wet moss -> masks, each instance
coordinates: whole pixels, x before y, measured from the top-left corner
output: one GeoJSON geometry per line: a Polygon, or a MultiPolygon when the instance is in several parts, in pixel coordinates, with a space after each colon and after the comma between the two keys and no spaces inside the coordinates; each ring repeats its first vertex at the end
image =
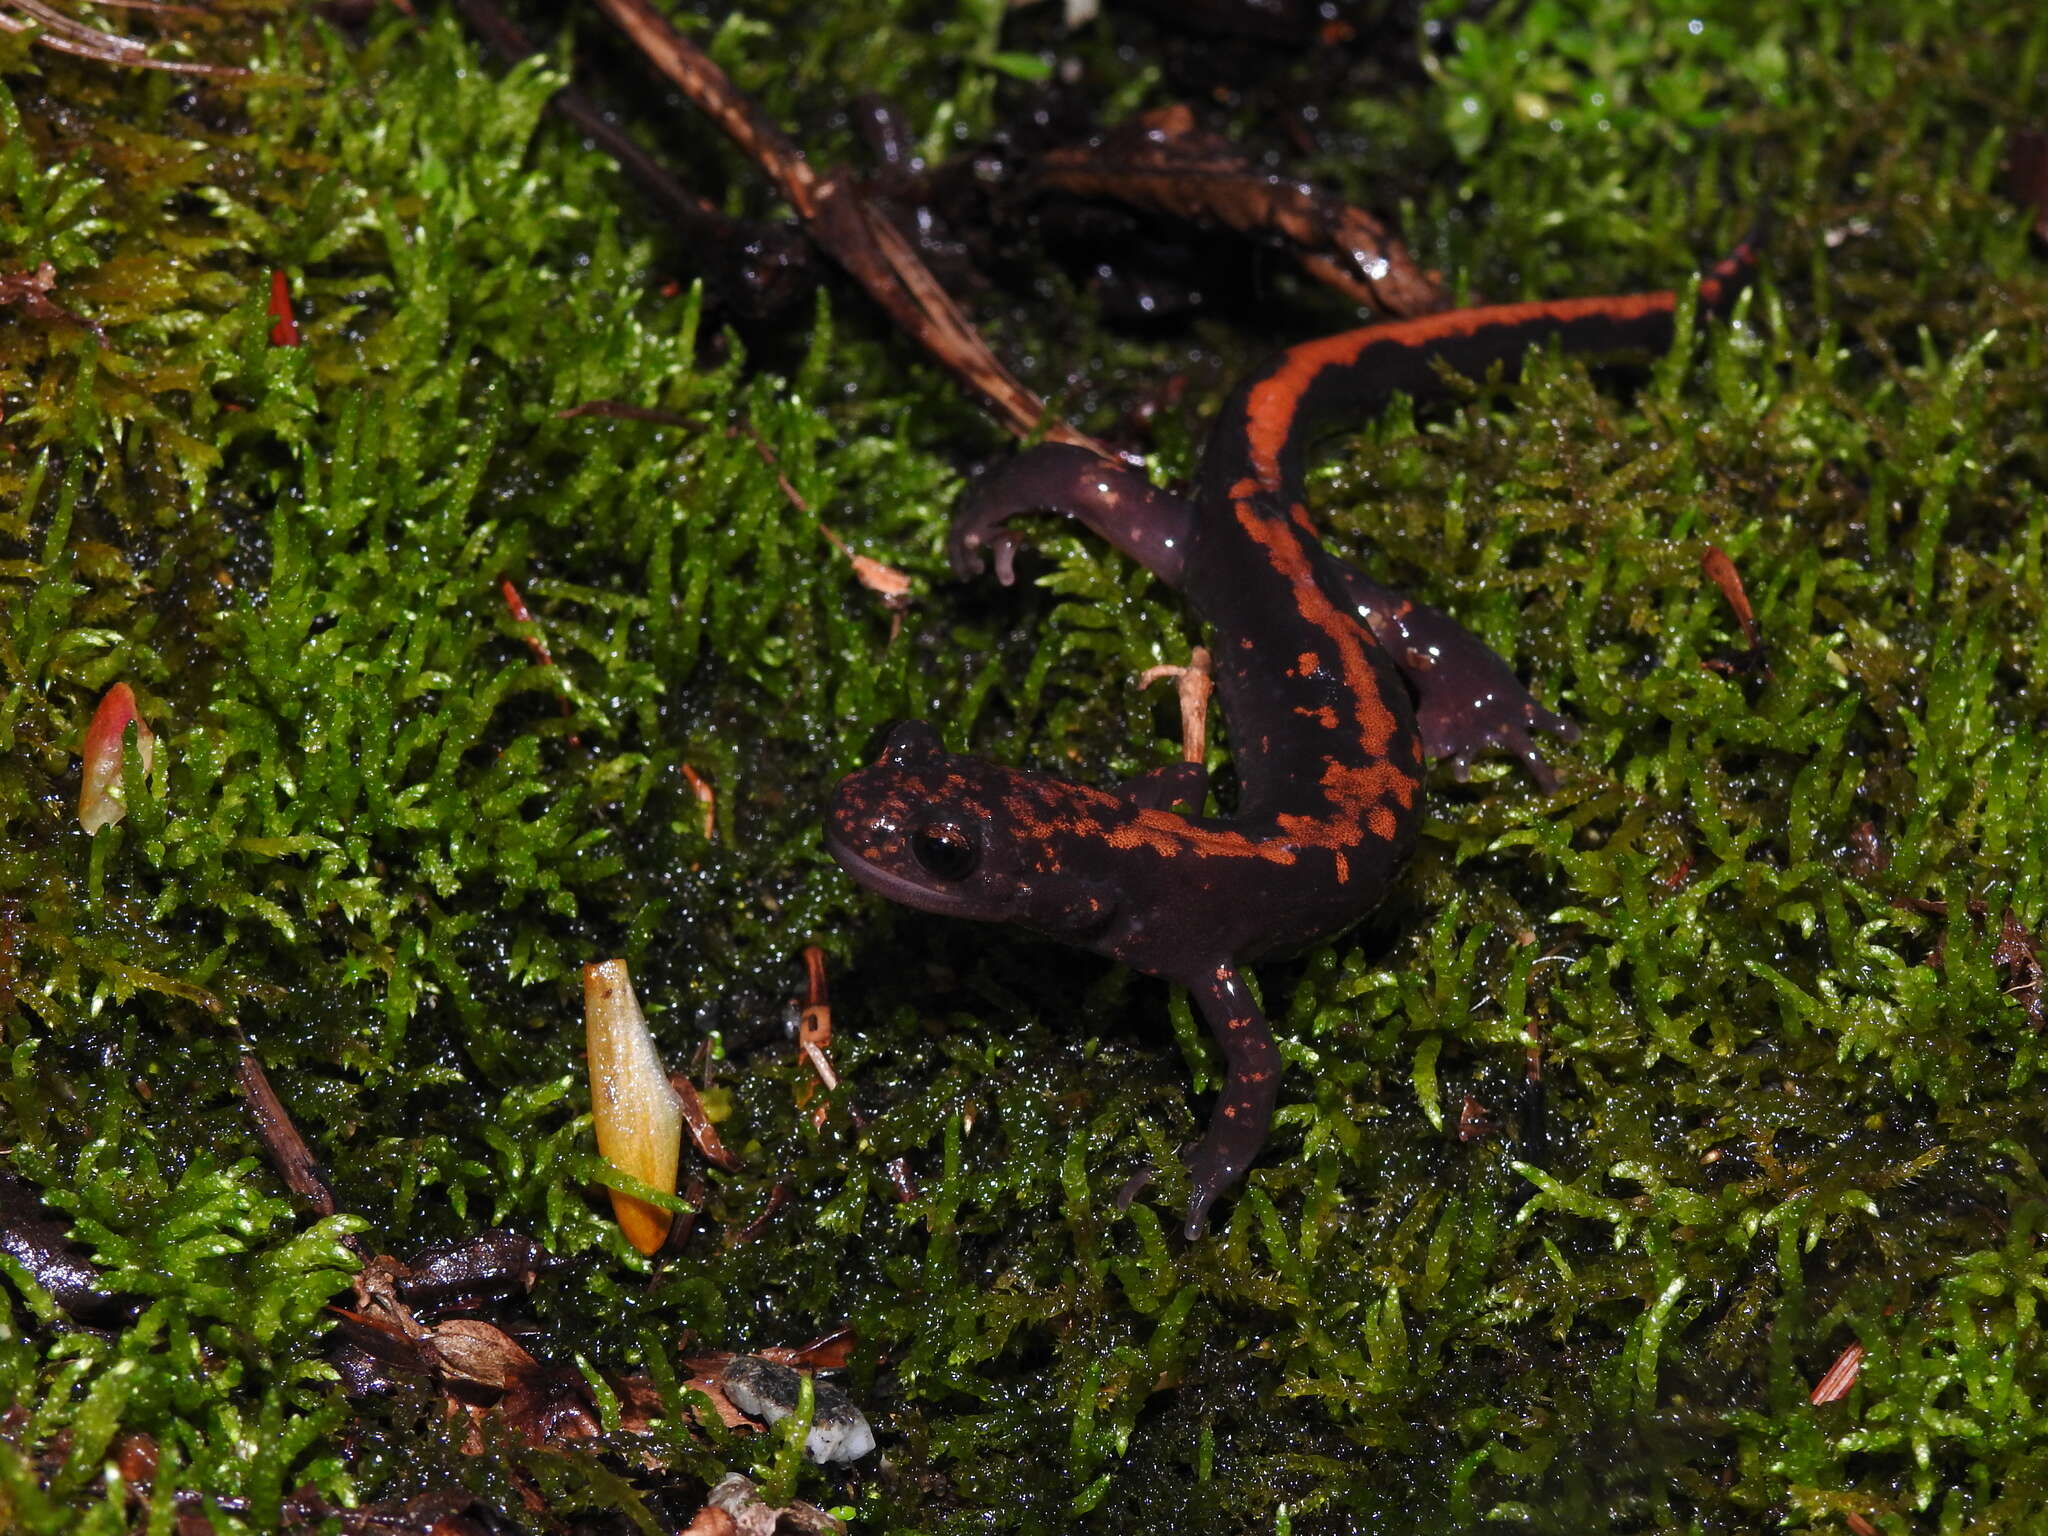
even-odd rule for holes
{"type": "MultiPolygon", "coordinates": [[[[688,1486],[629,1487],[636,1437],[545,1455],[500,1436],[472,1456],[426,1392],[345,1408],[321,1349],[355,1232],[379,1252],[505,1223],[575,1260],[532,1299],[551,1360],[654,1375],[673,1411],[654,1441],[690,1480],[773,1455],[681,1424],[676,1350],[788,1345],[846,1323],[859,1339],[849,1383],[885,1444],[881,1468],[779,1471],[862,1529],[1746,1530],[2018,1531],[2048,1508],[2040,1033],[2029,953],[2048,914],[2048,846],[2035,829],[2042,725],[2048,258],[1997,181],[2004,135],[2039,117],[2048,26],[2029,6],[1667,7],[1617,0],[1427,28],[1407,60],[1244,50],[1208,78],[1249,132],[1313,83],[1324,176],[1405,223],[1462,291],[1494,297],[1665,285],[1774,212],[1766,277],[1731,322],[1632,363],[1555,359],[1342,438],[1315,479],[1331,543],[1472,623],[1587,728],[1551,798],[1502,767],[1438,789],[1424,849],[1374,920],[1259,978],[1292,1065],[1274,1146],[1210,1241],[1180,1243],[1178,1164],[1216,1065],[1168,989],[1015,937],[912,919],[855,894],[817,846],[817,807],[884,721],[924,714],[956,745],[1087,777],[1134,773],[1174,756],[1170,709],[1125,684],[1200,638],[1181,604],[1108,551],[1053,532],[1024,591],[954,586],[940,544],[964,464],[1002,450],[995,433],[842,286],[788,326],[733,329],[692,286],[701,266],[544,107],[555,66],[496,72],[439,12],[344,32],[269,5],[220,6],[190,47],[262,66],[240,87],[121,73],[0,41],[0,271],[55,268],[54,300],[106,332],[17,304],[0,339],[0,1142],[144,1310],[118,1335],[65,1330],[30,1277],[0,1258],[0,1512],[25,1531],[170,1529],[173,1488],[204,1493],[219,1530],[267,1529],[301,1486],[343,1505],[462,1485],[518,1528],[635,1529],[688,1519],[688,1486]],[[655,1266],[622,1243],[596,1187],[575,1002],[578,965],[625,954],[672,1061],[712,1043],[741,1173],[708,1172],[704,1238],[655,1266]],[[83,727],[113,680],[133,685],[163,756],[123,824],[87,840],[73,817],[83,727]],[[261,1055],[351,1213],[320,1222],[286,1199],[229,1084],[244,1041],[261,1055]],[[807,942],[830,955],[842,1092],[823,1115],[781,1032],[807,942]],[[1771,675],[1752,686],[1704,666],[1742,643],[1699,558],[1711,542],[1737,561],[1770,644],[1771,675]],[[818,523],[914,580],[900,631],[825,540],[818,523]],[[160,1446],[155,1498],[134,1510],[103,1468],[130,1431],[160,1446]],[[1549,1138],[1517,1138],[1530,1035],[1543,1040],[1549,1138]],[[271,272],[287,274],[305,346],[270,344],[271,272]],[[1852,1343],[1867,1351],[1848,1395],[1816,1407],[1812,1387],[1852,1343]],[[561,413],[597,399],[663,412],[662,421],[561,413]],[[681,762],[718,789],[710,839],[681,762]],[[1125,1210],[1116,1194],[1148,1162],[1164,1175],[1125,1210]]],[[[1083,35],[980,5],[749,11],[689,25],[825,158],[858,156],[843,111],[863,87],[897,94],[934,151],[1020,113],[1056,50],[1097,100],[1160,102],[1200,61],[1121,11],[1083,35]]],[[[1283,280],[1182,335],[1119,333],[1066,273],[977,301],[1035,382],[1105,431],[1168,373],[1190,386],[1156,429],[1161,472],[1190,472],[1203,411],[1256,348],[1345,320],[1283,280]]],[[[768,216],[768,195],[709,129],[616,82],[615,105],[714,198],[768,216]]]]}

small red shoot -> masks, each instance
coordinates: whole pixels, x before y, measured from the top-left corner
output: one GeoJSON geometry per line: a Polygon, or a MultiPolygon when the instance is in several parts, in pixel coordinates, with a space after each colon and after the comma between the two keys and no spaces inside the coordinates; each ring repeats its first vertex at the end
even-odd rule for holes
{"type": "Polygon", "coordinates": [[[282,269],[274,269],[271,273],[268,313],[273,321],[270,333],[270,341],[273,346],[296,347],[302,344],[294,313],[288,278],[282,269]]]}
{"type": "Polygon", "coordinates": [[[688,762],[679,763],[680,771],[701,807],[703,836],[708,841],[716,841],[716,792],[714,786],[688,762]]]}
{"type": "Polygon", "coordinates": [[[83,745],[84,768],[79,803],[79,821],[89,835],[124,819],[127,813],[123,775],[123,739],[129,723],[135,724],[140,761],[145,776],[154,768],[154,736],[137,711],[135,698],[130,686],[123,682],[114,684],[103,697],[86,732],[83,745]]]}

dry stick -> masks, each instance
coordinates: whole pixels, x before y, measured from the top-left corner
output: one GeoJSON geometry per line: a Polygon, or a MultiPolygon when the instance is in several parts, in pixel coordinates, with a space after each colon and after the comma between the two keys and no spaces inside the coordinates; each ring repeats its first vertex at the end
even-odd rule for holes
{"type": "Polygon", "coordinates": [[[0,12],[0,29],[20,33],[37,24],[42,28],[34,40],[55,50],[128,67],[220,78],[239,78],[251,73],[240,67],[161,59],[149,55],[148,46],[139,40],[85,25],[39,0],[8,0],[0,12]]]}
{"type": "Polygon", "coordinates": [[[1104,445],[1060,421],[1047,422],[1045,404],[1007,371],[909,245],[840,173],[824,177],[811,167],[796,144],[737,89],[723,71],[644,0],[596,0],[641,52],[773,179],[810,234],[870,295],[948,371],[990,403],[1002,425],[1020,438],[1037,433],[1113,458],[1104,445]]]}
{"type": "Polygon", "coordinates": [[[700,1154],[708,1161],[729,1172],[738,1171],[743,1167],[741,1160],[724,1145],[716,1127],[705,1107],[695,1085],[686,1074],[672,1073],[667,1077],[672,1090],[676,1094],[684,1124],[700,1154]]]}
{"type": "MultiPolygon", "coordinates": [[[[751,271],[742,262],[727,286],[745,290],[743,308],[756,313],[794,299],[813,279],[809,249],[794,229],[779,225],[751,226],[735,220],[689,188],[613,122],[587,97],[570,85],[556,92],[548,105],[604,150],[662,207],[690,243],[729,253],[745,246],[759,249],[751,271]],[[787,273],[777,268],[778,258],[788,256],[794,261],[787,273]]],[[[489,0],[456,0],[457,8],[474,31],[505,61],[512,64],[535,55],[529,37],[489,0]]]]}
{"type": "Polygon", "coordinates": [[[737,89],[723,71],[644,0],[598,0],[599,6],[625,31],[630,40],[739,146],[748,158],[770,174],[801,219],[808,224],[817,216],[819,179],[794,143],[737,89]]]}
{"type": "Polygon", "coordinates": [[[311,1205],[322,1217],[334,1214],[338,1206],[322,1168],[306,1144],[270,1084],[262,1064],[252,1052],[244,1050],[237,1066],[238,1083],[255,1119],[259,1137],[287,1186],[311,1205]]]}
{"type": "Polygon", "coordinates": [[[557,419],[574,419],[587,416],[640,421],[676,427],[688,427],[695,425],[688,416],[676,412],[638,406],[625,402],[608,399],[599,399],[584,402],[555,412],[557,419]]]}
{"type": "Polygon", "coordinates": [[[99,8],[128,9],[150,12],[161,15],[205,16],[210,13],[205,6],[172,3],[168,0],[87,0],[99,8]]]}
{"type": "Polygon", "coordinates": [[[1206,720],[1208,703],[1213,689],[1212,655],[1206,647],[1193,647],[1187,665],[1163,665],[1150,668],[1139,677],[1141,691],[1162,677],[1175,680],[1181,724],[1184,764],[1200,764],[1206,761],[1206,720]]]}
{"type": "MultiPolygon", "coordinates": [[[[571,87],[559,90],[549,102],[633,175],[641,179],[670,210],[691,218],[706,216],[723,219],[716,209],[682,185],[670,172],[604,116],[593,103],[571,87]]],[[[456,8],[480,37],[507,63],[517,63],[533,56],[536,51],[526,34],[489,0],[456,0],[456,8]]]]}

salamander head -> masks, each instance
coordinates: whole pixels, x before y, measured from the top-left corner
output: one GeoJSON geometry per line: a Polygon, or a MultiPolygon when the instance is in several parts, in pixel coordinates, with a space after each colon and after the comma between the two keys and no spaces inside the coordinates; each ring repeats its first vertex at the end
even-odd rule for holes
{"type": "Polygon", "coordinates": [[[1013,808],[1020,787],[1042,781],[983,760],[944,752],[929,725],[909,721],[892,729],[879,759],[841,781],[828,812],[825,831],[826,850],[860,883],[891,900],[928,912],[977,920],[1017,922],[1083,944],[1108,921],[1115,903],[1105,888],[1060,869],[1057,854],[1019,835],[1013,808]]]}

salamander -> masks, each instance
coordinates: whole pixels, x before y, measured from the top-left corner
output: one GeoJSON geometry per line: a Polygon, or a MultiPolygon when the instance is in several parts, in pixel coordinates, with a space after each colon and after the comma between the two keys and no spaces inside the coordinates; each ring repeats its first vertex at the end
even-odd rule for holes
{"type": "MultiPolygon", "coordinates": [[[[1664,291],[1468,308],[1344,332],[1285,350],[1235,388],[1212,428],[1192,501],[1074,445],[1041,444],[984,478],[955,512],[948,551],[959,576],[979,574],[992,551],[1001,582],[1013,581],[1013,516],[1041,510],[1073,516],[1183,594],[1212,631],[1218,690],[1239,782],[1232,815],[1177,814],[1174,803],[1202,807],[1208,784],[1201,764],[1177,764],[1116,788],[1091,786],[943,750],[930,725],[907,721],[890,730],[877,760],[841,781],[826,817],[826,848],[863,885],[889,899],[936,914],[1017,924],[1186,987],[1223,1053],[1228,1078],[1189,1164],[1193,1191],[1185,1233],[1199,1238],[1213,1203],[1242,1179],[1265,1142],[1279,1084],[1281,1057],[1244,977],[1245,964],[1328,937],[1355,923],[1383,898],[1418,837],[1425,756],[1449,758],[1460,772],[1476,751],[1501,747],[1519,756],[1542,788],[1555,786],[1533,734],[1577,735],[1571,723],[1536,702],[1499,658],[1446,614],[1383,588],[1324,548],[1302,501],[1306,449],[1319,428],[1378,408],[1394,393],[1440,393],[1442,367],[1476,378],[1497,364],[1512,372],[1531,346],[1553,342],[1575,352],[1662,348],[1670,341],[1678,295],[1664,291]]],[[[1699,279],[1700,311],[1725,311],[1755,268],[1753,238],[1699,279]]]]}

